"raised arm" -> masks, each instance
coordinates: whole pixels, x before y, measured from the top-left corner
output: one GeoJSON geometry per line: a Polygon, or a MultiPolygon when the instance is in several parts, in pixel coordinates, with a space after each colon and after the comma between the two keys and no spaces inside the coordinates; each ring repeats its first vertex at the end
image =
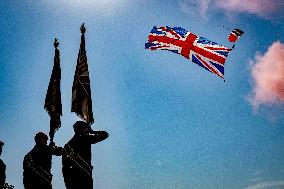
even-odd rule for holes
{"type": "Polygon", "coordinates": [[[63,148],[61,147],[56,146],[54,142],[50,142],[49,146],[51,150],[52,155],[61,156],[63,153],[63,148]]]}
{"type": "Polygon", "coordinates": [[[108,133],[105,131],[95,131],[91,130],[87,136],[90,143],[94,144],[104,140],[107,138],[108,138],[108,133]]]}

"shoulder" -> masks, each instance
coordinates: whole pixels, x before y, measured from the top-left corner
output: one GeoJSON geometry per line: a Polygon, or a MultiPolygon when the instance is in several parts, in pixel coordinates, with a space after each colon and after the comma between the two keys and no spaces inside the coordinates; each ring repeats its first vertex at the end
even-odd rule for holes
{"type": "Polygon", "coordinates": [[[3,159],[0,159],[0,167],[6,167],[5,163],[1,160],[3,159]]]}
{"type": "Polygon", "coordinates": [[[25,156],[25,158],[29,156],[31,156],[37,152],[37,151],[36,147],[33,147],[25,156]]]}
{"type": "Polygon", "coordinates": [[[66,147],[66,145],[70,145],[74,143],[75,143],[77,137],[73,136],[65,145],[66,147]]]}

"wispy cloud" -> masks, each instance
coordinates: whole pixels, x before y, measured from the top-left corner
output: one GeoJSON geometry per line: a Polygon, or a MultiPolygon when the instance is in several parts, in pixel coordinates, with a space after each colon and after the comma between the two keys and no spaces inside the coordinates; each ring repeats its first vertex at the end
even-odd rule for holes
{"type": "Polygon", "coordinates": [[[264,54],[257,54],[254,60],[251,61],[251,68],[252,86],[252,90],[248,98],[254,109],[257,110],[260,105],[275,105],[284,103],[284,45],[278,41],[272,44],[264,54]]]}
{"type": "Polygon", "coordinates": [[[245,2],[241,0],[227,0],[225,4],[223,0],[217,0],[214,2],[216,6],[226,11],[230,11],[240,13],[246,13],[255,14],[262,17],[267,17],[271,14],[278,11],[278,8],[282,1],[276,0],[269,0],[271,1],[263,0],[255,0],[245,1],[245,2]]]}
{"type": "Polygon", "coordinates": [[[255,183],[261,180],[261,176],[263,172],[264,171],[259,170],[255,172],[254,172],[252,176],[251,181],[255,183]]]}
{"type": "Polygon", "coordinates": [[[101,15],[106,16],[112,15],[121,9],[123,9],[128,6],[128,0],[60,0],[56,1],[54,0],[50,0],[50,2],[54,2],[57,3],[59,2],[64,6],[68,8],[75,9],[75,10],[79,9],[85,11],[87,10],[92,11],[99,12],[101,15]]]}
{"type": "Polygon", "coordinates": [[[279,187],[283,188],[284,186],[284,181],[267,181],[269,182],[264,182],[255,184],[247,187],[244,189],[266,189],[272,187],[279,187]]]}
{"type": "Polygon", "coordinates": [[[194,10],[192,5],[194,5],[198,8],[201,15],[201,16],[206,18],[209,11],[213,11],[217,9],[221,10],[227,13],[227,15],[233,14],[237,13],[238,14],[242,13],[253,14],[263,18],[272,19],[275,14],[281,14],[282,10],[281,10],[284,6],[284,1],[280,0],[252,0],[248,1],[238,0],[225,0],[227,1],[221,0],[197,0],[194,4],[189,1],[191,0],[182,0],[180,4],[181,7],[184,12],[188,12],[194,10]]]}
{"type": "Polygon", "coordinates": [[[261,170],[259,170],[255,172],[254,171],[253,176],[258,176],[262,174],[264,172],[261,170]]]}
{"type": "Polygon", "coordinates": [[[198,0],[193,2],[189,0],[183,0],[179,2],[179,6],[180,6],[182,12],[189,14],[196,14],[196,10],[198,10],[198,11],[203,18],[207,19],[207,14],[210,2],[212,1],[210,0],[198,0]]]}

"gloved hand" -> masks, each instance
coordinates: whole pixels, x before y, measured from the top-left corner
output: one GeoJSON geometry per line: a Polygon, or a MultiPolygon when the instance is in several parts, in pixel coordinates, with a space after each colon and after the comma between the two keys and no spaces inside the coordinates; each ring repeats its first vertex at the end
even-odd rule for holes
{"type": "Polygon", "coordinates": [[[51,141],[49,145],[53,147],[55,147],[55,144],[52,140],[52,143],[51,141]]]}

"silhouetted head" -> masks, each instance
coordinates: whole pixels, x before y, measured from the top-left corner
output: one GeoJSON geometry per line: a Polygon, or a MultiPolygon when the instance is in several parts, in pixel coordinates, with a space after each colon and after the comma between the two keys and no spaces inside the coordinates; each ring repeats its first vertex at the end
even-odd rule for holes
{"type": "Polygon", "coordinates": [[[2,150],[4,143],[5,142],[0,141],[0,156],[2,154],[2,150]]]}
{"type": "Polygon", "coordinates": [[[47,145],[48,136],[42,132],[40,132],[36,134],[34,138],[35,140],[36,145],[38,145],[42,146],[47,145]]]}
{"type": "Polygon", "coordinates": [[[85,133],[89,130],[89,125],[86,123],[82,121],[77,121],[73,126],[75,134],[78,135],[85,133]]]}

